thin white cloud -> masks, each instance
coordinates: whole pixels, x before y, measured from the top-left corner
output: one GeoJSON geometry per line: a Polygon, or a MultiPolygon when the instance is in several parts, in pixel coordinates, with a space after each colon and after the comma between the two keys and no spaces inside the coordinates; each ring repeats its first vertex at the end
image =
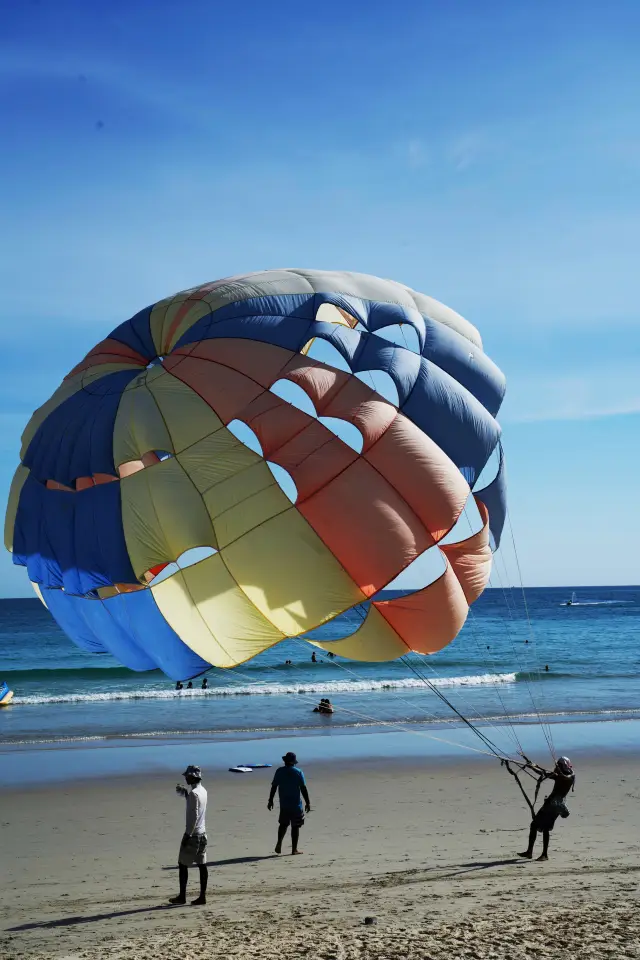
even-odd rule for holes
{"type": "Polygon", "coordinates": [[[554,376],[511,378],[508,383],[507,395],[501,416],[503,423],[515,423],[588,420],[605,417],[640,413],[640,379],[636,367],[621,365],[604,369],[554,376]]]}
{"type": "Polygon", "coordinates": [[[409,168],[417,169],[425,166],[429,159],[429,154],[424,142],[419,139],[411,139],[406,146],[406,157],[409,168]]]}
{"type": "Polygon", "coordinates": [[[5,47],[0,52],[0,76],[8,80],[61,80],[110,90],[114,93],[138,104],[196,125],[203,129],[210,128],[215,120],[215,91],[195,84],[189,85],[178,82],[174,75],[168,83],[161,74],[138,73],[122,62],[111,62],[90,52],[83,55],[71,52],[69,56],[56,58],[48,51],[33,48],[5,47]]]}
{"type": "Polygon", "coordinates": [[[495,146],[493,137],[489,135],[488,131],[480,130],[475,130],[463,134],[455,138],[446,149],[446,154],[456,170],[463,171],[474,165],[491,151],[495,146]]]}

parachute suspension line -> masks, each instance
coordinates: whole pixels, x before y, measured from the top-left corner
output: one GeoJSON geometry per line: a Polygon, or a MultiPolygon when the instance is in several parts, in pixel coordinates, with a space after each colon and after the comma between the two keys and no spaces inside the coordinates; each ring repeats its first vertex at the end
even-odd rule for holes
{"type": "MultiPolygon", "coordinates": [[[[457,699],[465,699],[465,707],[469,708],[468,712],[473,713],[476,719],[492,729],[498,733],[502,732],[499,726],[491,719],[482,715],[478,709],[470,703],[468,699],[463,696],[460,685],[457,688],[457,699]]],[[[431,681],[434,686],[438,686],[437,681],[441,682],[447,679],[434,668],[425,655],[417,655],[422,657],[421,663],[433,674],[436,679],[431,681]]],[[[408,658],[405,662],[409,665],[408,658]]]]}
{"type": "MultiPolygon", "coordinates": [[[[528,605],[515,538],[510,512],[507,510],[507,517],[511,541],[515,558],[520,588],[530,636],[532,643],[532,650],[539,681],[542,689],[542,676],[537,651],[536,637],[529,611],[528,605]]],[[[545,733],[553,761],[557,759],[552,736],[551,726],[547,723],[548,731],[548,735],[545,733]]]]}
{"type": "MultiPolygon", "coordinates": [[[[539,707],[534,696],[530,681],[530,675],[529,665],[523,662],[517,651],[515,642],[506,620],[504,620],[505,628],[510,638],[513,651],[518,663],[520,670],[523,674],[531,702],[547,744],[551,756],[555,761],[556,755],[549,723],[544,721],[539,707]]],[[[534,664],[540,685],[542,686],[542,678],[534,648],[535,644],[535,637],[529,615],[524,586],[522,582],[513,533],[512,527],[511,529],[513,546],[521,582],[521,587],[525,603],[524,607],[528,623],[528,631],[533,639],[532,650],[534,657],[534,664]]],[[[501,577],[497,562],[494,567],[495,573],[502,591],[512,625],[515,625],[515,616],[506,597],[506,589],[501,577]]],[[[505,557],[501,557],[506,576],[508,576],[505,557]]]]}
{"type": "MultiPolygon", "coordinates": [[[[502,618],[502,622],[507,636],[510,642],[512,651],[519,670],[523,677],[532,706],[537,718],[550,751],[550,755],[555,758],[550,739],[550,734],[540,712],[539,707],[534,696],[530,680],[528,666],[526,662],[523,663],[514,639],[509,620],[502,618]]],[[[505,597],[505,587],[500,574],[497,564],[494,567],[494,572],[503,595],[505,597]]],[[[512,626],[515,623],[515,617],[507,602],[506,604],[512,626]]]]}
{"type": "MultiPolygon", "coordinates": [[[[425,683],[435,689],[435,686],[429,680],[419,673],[405,656],[399,659],[415,674],[425,683]]],[[[497,731],[498,727],[489,719],[481,716],[480,712],[473,706],[471,708],[477,719],[485,723],[490,727],[497,731]]],[[[467,723],[469,722],[446,698],[440,697],[446,704],[467,723]]],[[[362,605],[359,605],[354,608],[364,624],[366,616],[362,609],[362,605]]],[[[425,661],[428,668],[434,674],[437,679],[442,681],[444,679],[435,669],[432,665],[425,661]]],[[[426,715],[430,716],[434,719],[438,720],[442,719],[425,711],[426,715]]],[[[408,653],[412,652],[408,647],[408,653]]],[[[469,724],[474,729],[476,728],[469,724]]]]}
{"type": "MultiPolygon", "coordinates": [[[[351,676],[355,677],[357,681],[362,681],[362,676],[357,673],[352,669],[337,661],[330,659],[330,661],[336,668],[340,668],[351,676]]],[[[441,717],[425,709],[421,705],[420,711],[424,716],[439,722],[443,721],[441,717]]],[[[394,690],[388,691],[398,700],[403,702],[415,709],[415,705],[394,690]]],[[[361,619],[363,623],[367,615],[362,612],[360,605],[355,609],[361,619]]],[[[304,644],[304,641],[297,638],[294,638],[298,644],[304,644]]]]}
{"type": "MultiPolygon", "coordinates": [[[[497,745],[462,714],[456,708],[429,679],[421,675],[404,656],[402,659],[426,684],[482,741],[488,748],[493,756],[501,762],[514,777],[533,818],[535,814],[534,806],[530,800],[520,781],[519,777],[512,769],[512,765],[519,766],[522,772],[529,772],[525,765],[506,756],[497,745]]],[[[536,790],[535,798],[537,798],[540,782],[539,780],[536,790]]]]}
{"type": "Polygon", "coordinates": [[[504,759],[504,752],[483,733],[455,707],[435,684],[434,684],[417,669],[414,665],[410,663],[406,657],[400,658],[427,686],[444,703],[481,739],[496,758],[500,760],[504,759]]]}
{"type": "MultiPolygon", "coordinates": [[[[511,716],[500,691],[500,683],[494,678],[493,686],[502,707],[506,721],[506,731],[514,744],[518,753],[522,753],[523,748],[518,736],[511,716]]],[[[470,631],[474,637],[479,654],[483,657],[485,656],[481,649],[481,644],[476,632],[476,618],[471,606],[469,609],[469,617],[470,631]]],[[[488,664],[483,658],[484,665],[490,667],[488,676],[497,677],[497,672],[495,669],[495,659],[488,664]]]]}
{"type": "MultiPolygon", "coordinates": [[[[340,662],[330,658],[328,662],[353,677],[358,681],[362,682],[363,677],[350,668],[340,662]]],[[[415,705],[413,704],[391,687],[387,692],[394,696],[397,700],[402,702],[415,709],[415,705]]],[[[436,721],[441,721],[441,717],[419,706],[420,712],[426,717],[436,721]]],[[[305,641],[299,640],[297,642],[302,644],[305,641]]],[[[406,719],[409,720],[408,716],[406,719]]]]}
{"type": "MultiPolygon", "coordinates": [[[[495,660],[492,655],[489,663],[478,634],[480,632],[473,609],[472,604],[469,607],[469,621],[470,630],[475,642],[477,650],[485,669],[488,667],[488,675],[493,677],[493,686],[502,707],[506,721],[506,729],[508,734],[511,738],[518,753],[521,754],[523,749],[512,720],[502,695],[498,681],[495,678],[497,673],[495,660]]],[[[473,527],[467,511],[466,503],[463,510],[471,534],[473,535],[473,527]]]]}
{"type": "MultiPolygon", "coordinates": [[[[477,719],[485,723],[497,731],[499,728],[490,720],[482,716],[478,710],[469,704],[477,719]]],[[[442,721],[443,718],[421,708],[421,711],[428,717],[437,721],[442,721]]],[[[446,679],[439,674],[432,665],[427,662],[428,667],[438,680],[442,681],[446,679]]],[[[354,609],[361,618],[363,624],[366,617],[366,615],[362,610],[361,604],[354,609]]],[[[358,679],[362,679],[355,672],[346,667],[342,664],[336,662],[336,665],[346,670],[358,679]]],[[[408,705],[413,706],[406,698],[396,694],[397,697],[408,705]]],[[[410,666],[409,662],[403,658],[399,658],[404,664],[410,666]]],[[[421,676],[418,678],[424,681],[421,676]]],[[[414,674],[417,671],[413,670],[414,674]]],[[[409,653],[413,652],[408,650],[409,653]]]]}
{"type": "MultiPolygon", "coordinates": [[[[396,721],[382,720],[361,712],[338,706],[334,708],[343,713],[366,720],[375,725],[392,727],[413,735],[424,737],[487,756],[492,756],[487,751],[431,734],[425,731],[412,729],[396,721]]],[[[239,671],[235,667],[225,671],[228,677],[231,669],[240,677],[244,677],[250,685],[258,687],[267,681],[254,681],[249,675],[239,671]]],[[[293,694],[299,699],[311,703],[316,703],[316,699],[304,694],[297,692],[293,694]]],[[[296,641],[300,643],[305,643],[301,640],[296,641]]],[[[235,676],[230,678],[235,681],[235,676]]]]}
{"type": "Polygon", "coordinates": [[[504,603],[511,620],[515,622],[515,616],[517,612],[517,605],[514,601],[512,595],[513,588],[510,584],[510,579],[505,560],[502,554],[502,550],[500,549],[493,555],[495,562],[492,568],[492,573],[495,569],[496,574],[501,581],[501,587],[504,603]],[[501,576],[498,561],[501,563],[503,572],[501,576]]]}

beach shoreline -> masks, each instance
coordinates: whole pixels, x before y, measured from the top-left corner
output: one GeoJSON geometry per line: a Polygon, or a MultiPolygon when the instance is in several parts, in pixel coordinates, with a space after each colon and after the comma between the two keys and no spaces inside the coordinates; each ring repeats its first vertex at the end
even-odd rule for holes
{"type": "MultiPolygon", "coordinates": [[[[0,763],[3,773],[0,783],[0,791],[33,789],[49,783],[131,776],[134,772],[154,777],[185,766],[197,754],[201,765],[211,773],[226,773],[230,767],[250,763],[276,764],[291,745],[310,762],[317,764],[349,764],[365,762],[412,762],[463,766],[478,761],[496,763],[495,759],[482,741],[467,727],[452,724],[429,730],[418,724],[380,726],[358,730],[329,723],[316,730],[280,730],[263,735],[251,730],[241,737],[222,736],[217,732],[197,735],[161,736],[142,735],[82,740],[52,740],[46,743],[6,744],[0,745],[0,763]]],[[[569,753],[579,758],[640,756],[640,719],[617,720],[555,723],[551,732],[558,753],[569,753]]],[[[515,756],[521,746],[530,757],[547,766],[552,762],[542,727],[531,724],[517,729],[518,742],[509,741],[507,734],[513,734],[515,728],[495,726],[481,728],[498,742],[509,747],[507,756],[515,756]]]]}
{"type": "MultiPolygon", "coordinates": [[[[549,863],[522,862],[516,853],[526,845],[529,815],[517,788],[495,759],[443,755],[342,758],[312,757],[302,740],[277,740],[278,750],[295,747],[307,777],[313,808],[302,833],[303,857],[273,856],[277,817],[265,810],[272,770],[237,775],[205,765],[205,784],[209,791],[210,889],[206,908],[168,908],[166,899],[175,893],[177,847],[183,827],[184,806],[173,790],[182,768],[169,757],[163,770],[52,782],[0,792],[0,835],[6,879],[0,922],[6,942],[3,957],[108,957],[178,958],[195,956],[380,958],[566,956],[579,945],[572,933],[560,949],[554,949],[554,924],[570,929],[568,909],[578,924],[584,956],[604,956],[602,936],[617,946],[618,956],[637,956],[637,873],[640,868],[640,756],[631,750],[576,754],[577,788],[568,800],[572,815],[552,833],[549,863]],[[373,928],[363,926],[366,915],[377,918],[373,928]],[[521,952],[524,940],[537,949],[532,953],[521,952]]],[[[187,762],[200,762],[202,743],[182,747],[187,762]]],[[[196,893],[196,877],[191,877],[190,892],[196,893]]]]}

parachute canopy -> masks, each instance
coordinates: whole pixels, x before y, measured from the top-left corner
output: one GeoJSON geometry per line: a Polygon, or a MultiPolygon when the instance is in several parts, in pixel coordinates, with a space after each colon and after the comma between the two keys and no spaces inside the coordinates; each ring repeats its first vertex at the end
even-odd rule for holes
{"type": "Polygon", "coordinates": [[[411,651],[434,652],[453,640],[488,579],[491,563],[490,536],[497,545],[505,512],[502,454],[497,476],[476,498],[482,526],[470,536],[439,545],[456,524],[487,461],[499,446],[498,412],[505,388],[503,375],[485,354],[477,329],[449,308],[400,284],[366,275],[281,269],[229,278],[179,293],[136,314],[92,349],[28,423],[7,511],[6,544],[63,630],[82,648],[111,653],[133,670],[159,669],[180,680],[214,666],[233,667],[285,638],[299,637],[358,608],[367,611],[357,632],[325,646],[353,660],[389,660],[411,651]],[[418,589],[384,590],[429,550],[438,555],[440,574],[418,589]]]}

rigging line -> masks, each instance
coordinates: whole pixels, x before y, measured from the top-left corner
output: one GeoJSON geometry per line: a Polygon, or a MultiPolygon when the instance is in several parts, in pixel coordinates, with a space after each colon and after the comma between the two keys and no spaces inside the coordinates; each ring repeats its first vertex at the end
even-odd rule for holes
{"type": "Polygon", "coordinates": [[[455,707],[430,680],[420,673],[413,665],[409,663],[406,657],[401,657],[403,661],[442,701],[453,710],[456,714],[485,744],[498,759],[502,759],[504,753],[484,734],[455,707]]]}
{"type": "MultiPolygon", "coordinates": [[[[500,691],[500,683],[495,679],[493,686],[498,697],[507,720],[508,732],[519,752],[522,752],[522,745],[516,731],[514,723],[500,691]]],[[[481,656],[485,656],[481,652],[481,644],[475,632],[476,620],[475,615],[471,607],[469,609],[469,617],[468,621],[472,628],[472,633],[481,656]]],[[[494,672],[493,676],[497,676],[497,671],[495,667],[495,661],[492,657],[492,662],[488,665],[493,668],[494,672]]]]}
{"type": "MultiPolygon", "coordinates": [[[[356,672],[337,661],[330,659],[329,661],[335,666],[340,668],[358,680],[363,679],[356,672]]],[[[386,692],[394,696],[397,700],[405,703],[414,710],[416,705],[399,694],[394,689],[390,689],[386,692]]],[[[419,709],[423,715],[437,721],[442,721],[442,717],[427,710],[420,706],[419,709]]],[[[476,711],[479,720],[485,722],[497,730],[501,729],[496,724],[492,723],[489,719],[482,716],[476,711]]],[[[446,678],[438,678],[441,679],[448,679],[446,678]]],[[[297,641],[302,643],[303,641],[297,641]]]]}
{"type": "Polygon", "coordinates": [[[507,568],[506,559],[502,548],[494,552],[495,564],[495,570],[500,579],[499,562],[502,564],[504,583],[501,583],[503,598],[511,619],[515,621],[515,615],[517,612],[517,604],[512,595],[514,589],[510,582],[511,579],[507,568]]]}
{"type": "MultiPolygon", "coordinates": [[[[470,712],[474,713],[476,718],[484,723],[491,728],[502,733],[502,729],[494,722],[490,718],[482,716],[479,710],[468,701],[466,697],[463,697],[462,692],[458,690],[459,698],[465,700],[465,705],[470,707],[470,712]]],[[[439,674],[433,666],[427,662],[427,666],[436,677],[441,680],[448,679],[439,674]]],[[[360,615],[363,623],[366,617],[366,612],[363,612],[362,605],[359,605],[353,609],[360,615]]],[[[508,713],[503,703],[501,703],[507,714],[507,725],[509,723],[508,713]]],[[[408,666],[410,664],[403,658],[399,659],[408,666]]],[[[414,652],[409,650],[408,652],[414,652]]]]}
{"type": "MultiPolygon", "coordinates": [[[[501,734],[503,733],[503,727],[498,725],[491,717],[483,716],[478,708],[475,707],[467,698],[463,697],[461,690],[461,685],[456,686],[457,694],[457,698],[465,700],[465,708],[469,708],[467,712],[474,714],[476,719],[495,731],[501,734]]],[[[425,655],[417,655],[422,657],[421,663],[425,665],[438,680],[445,680],[449,678],[444,677],[430,664],[425,655]]],[[[406,664],[409,665],[408,659],[406,664]]],[[[507,718],[508,723],[508,713],[507,718]]]]}
{"type": "MultiPolygon", "coordinates": [[[[477,709],[466,700],[466,705],[468,706],[478,719],[496,731],[502,732],[501,728],[494,722],[490,718],[482,716],[478,709],[477,709]]],[[[366,613],[363,612],[362,605],[358,605],[354,609],[361,617],[363,623],[366,617],[366,613]]],[[[445,680],[449,679],[442,676],[429,664],[427,664],[429,668],[439,680],[445,680]]],[[[434,714],[430,713],[427,711],[422,711],[428,716],[430,716],[435,719],[440,719],[434,714]]],[[[403,699],[408,705],[413,706],[406,698],[401,698],[399,699],[403,699]]],[[[399,659],[408,666],[408,663],[402,658],[399,659]]],[[[353,675],[358,678],[357,674],[353,671],[353,675]]],[[[461,699],[462,699],[461,691],[458,692],[461,699]]],[[[343,666],[342,664],[338,664],[336,665],[343,666]]],[[[508,712],[507,714],[507,722],[508,720],[508,712]]],[[[505,711],[504,704],[502,704],[505,711]]]]}
{"type": "MultiPolygon", "coordinates": [[[[352,715],[369,721],[376,725],[395,727],[407,733],[428,738],[487,756],[496,757],[495,753],[490,753],[487,751],[431,734],[425,731],[411,729],[400,722],[396,721],[382,720],[381,719],[337,705],[334,709],[341,711],[346,714],[352,715]]],[[[295,696],[299,699],[316,704],[316,699],[306,695],[296,692],[289,695],[295,696]]],[[[239,673],[239,676],[246,677],[251,685],[259,686],[261,682],[253,682],[245,673],[239,673]]],[[[499,755],[496,759],[503,759],[499,755]]],[[[235,671],[237,668],[230,668],[235,671]]],[[[233,680],[234,676],[229,678],[233,680]]]]}
{"type": "MultiPolygon", "coordinates": [[[[404,656],[399,659],[423,681],[440,699],[444,703],[481,739],[490,750],[492,755],[501,760],[505,758],[505,753],[484,734],[459,711],[441,692],[436,685],[423,675],[404,656]]],[[[360,604],[353,608],[361,617],[363,623],[366,616],[362,609],[362,605],[360,604]]],[[[306,641],[296,638],[290,638],[298,643],[305,643],[306,641]]],[[[494,726],[489,720],[489,726],[494,726]]]]}
{"type": "MultiPolygon", "coordinates": [[[[491,675],[491,668],[493,668],[493,676],[497,673],[495,666],[495,660],[492,655],[491,661],[488,665],[485,652],[483,650],[476,629],[476,619],[472,605],[469,605],[469,619],[470,629],[477,647],[478,653],[485,668],[489,666],[489,675],[491,675]]],[[[509,712],[503,699],[498,683],[494,681],[493,685],[504,712],[507,717],[508,731],[515,745],[520,753],[522,752],[522,747],[513,723],[509,716],[509,712]]],[[[467,511],[468,499],[463,508],[464,513],[472,537],[474,534],[473,527],[467,511]]]]}
{"type": "MultiPolygon", "coordinates": [[[[362,680],[362,677],[357,674],[354,670],[337,661],[330,658],[330,662],[356,678],[356,680],[362,680]]],[[[394,690],[387,691],[393,694],[397,699],[402,701],[415,710],[415,705],[394,690]]],[[[442,718],[420,706],[421,712],[426,716],[434,720],[442,722],[442,718]]],[[[364,623],[365,616],[362,612],[360,604],[358,607],[354,608],[361,617],[364,623]]],[[[291,638],[302,645],[308,642],[298,638],[291,638]]]]}
{"type": "MultiPolygon", "coordinates": [[[[424,683],[432,689],[478,736],[484,742],[489,746],[491,753],[444,738],[438,737],[425,731],[418,731],[404,726],[397,721],[384,720],[339,706],[335,708],[349,714],[368,720],[373,723],[396,727],[406,732],[423,736],[476,752],[502,760],[508,757],[495,746],[461,714],[447,700],[440,692],[427,678],[420,676],[417,670],[411,667],[424,683]]],[[[233,668],[235,674],[246,678],[251,685],[260,686],[267,681],[253,681],[248,675],[233,668]]],[[[316,703],[316,699],[296,691],[293,695],[308,702],[316,703]]],[[[289,638],[303,645],[305,641],[295,638],[289,638]]],[[[443,719],[433,716],[437,720],[443,719]]],[[[234,676],[229,679],[235,680],[234,676]]],[[[512,760],[511,762],[520,763],[512,760]]]]}
{"type": "MultiPolygon", "coordinates": [[[[501,618],[504,627],[511,644],[513,653],[526,685],[531,702],[546,740],[552,757],[554,756],[550,739],[550,731],[547,731],[548,723],[545,725],[534,697],[530,681],[528,664],[523,664],[520,655],[517,651],[516,645],[507,619],[501,618]]],[[[507,593],[508,588],[504,587],[497,560],[493,568],[493,573],[497,578],[511,622],[515,626],[516,618],[508,600],[507,593]]],[[[500,550],[493,556],[502,560],[505,575],[508,577],[505,559],[500,550]]]]}
{"type": "MultiPolygon", "coordinates": [[[[512,636],[511,638],[512,646],[519,665],[524,677],[531,700],[551,755],[555,761],[556,758],[551,731],[549,723],[544,721],[534,697],[530,683],[530,674],[529,665],[525,663],[527,669],[523,670],[522,663],[519,656],[516,651],[515,645],[512,636]]],[[[495,570],[504,595],[505,591],[497,564],[495,570]]],[[[510,620],[515,624],[515,615],[510,611],[510,620]]],[[[506,561],[503,555],[502,559],[505,572],[507,572],[506,561]]],[[[538,681],[542,686],[542,678],[538,668],[538,681]]],[[[531,625],[529,622],[529,627],[531,630],[531,625]]]]}
{"type": "MultiPolygon", "coordinates": [[[[507,635],[510,641],[514,657],[525,682],[529,696],[534,710],[548,746],[552,757],[554,756],[546,726],[548,726],[543,719],[538,705],[534,697],[529,674],[528,664],[523,663],[517,648],[507,619],[502,619],[503,624],[507,635]]],[[[494,571],[502,590],[503,594],[505,590],[497,564],[494,571]]],[[[515,623],[515,617],[507,606],[512,624],[515,623]]]]}
{"type": "MultiPolygon", "coordinates": [[[[519,559],[511,517],[508,511],[507,516],[509,526],[510,536],[513,548],[524,607],[532,643],[534,658],[539,680],[542,684],[542,678],[540,666],[540,662],[538,658],[536,636],[531,619],[523,581],[519,559]]],[[[549,726],[550,747],[552,756],[555,761],[556,755],[554,750],[551,730],[549,726]]],[[[542,690],[542,697],[544,700],[544,693],[542,690]]]]}
{"type": "MultiPolygon", "coordinates": [[[[362,682],[362,677],[358,675],[355,671],[338,661],[330,657],[326,662],[330,663],[336,667],[341,669],[358,680],[362,682]]],[[[415,710],[415,705],[392,688],[390,688],[384,693],[393,695],[396,699],[405,703],[415,710]]],[[[440,722],[442,718],[433,713],[426,710],[422,707],[419,707],[420,712],[425,716],[440,722]]],[[[301,644],[308,641],[296,640],[301,644]]],[[[408,716],[406,719],[409,720],[408,716]]]]}

